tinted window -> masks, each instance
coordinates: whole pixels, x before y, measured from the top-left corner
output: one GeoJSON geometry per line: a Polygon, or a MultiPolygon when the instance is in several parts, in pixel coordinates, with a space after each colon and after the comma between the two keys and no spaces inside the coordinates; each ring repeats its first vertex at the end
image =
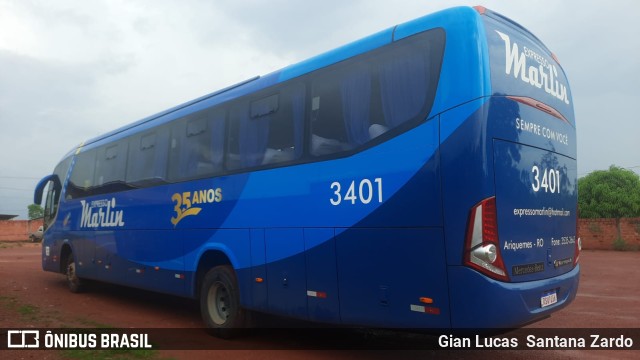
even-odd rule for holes
{"type": "Polygon", "coordinates": [[[171,126],[171,138],[169,144],[170,162],[169,180],[176,181],[192,178],[211,176],[221,173],[223,169],[223,160],[225,129],[225,109],[218,108],[201,112],[176,121],[171,126]]]}
{"type": "Polygon", "coordinates": [[[125,175],[127,167],[127,157],[128,141],[124,140],[120,140],[115,143],[100,147],[97,151],[95,169],[95,177],[93,183],[95,188],[103,188],[102,192],[107,192],[119,189],[125,185],[125,175]],[[111,188],[114,190],[108,190],[105,188],[111,188]]]}
{"type": "Polygon", "coordinates": [[[71,156],[63,160],[56,166],[54,170],[54,174],[58,176],[60,183],[60,184],[64,184],[64,182],[66,179],[69,168],[71,164],[72,157],[71,156]]]}
{"type": "Polygon", "coordinates": [[[311,112],[311,154],[319,156],[355,149],[387,133],[398,133],[393,129],[403,129],[405,124],[422,120],[427,116],[435,95],[444,46],[444,31],[437,29],[395,43],[316,73],[312,77],[311,112]]]}
{"type": "Polygon", "coordinates": [[[96,149],[92,149],[80,153],[76,156],[68,186],[66,196],[70,198],[82,197],[90,194],[90,191],[94,185],[94,180],[96,160],[96,149]]]}
{"type": "Polygon", "coordinates": [[[117,142],[81,152],[76,156],[66,193],[67,198],[74,198],[125,190],[129,188],[125,180],[127,165],[127,158],[128,140],[119,140],[117,142]]]}
{"type": "Polygon", "coordinates": [[[303,84],[291,84],[286,87],[257,94],[250,98],[246,98],[236,102],[231,106],[229,116],[229,140],[226,165],[229,170],[234,170],[289,162],[299,158],[302,154],[303,148],[303,134],[305,111],[305,88],[303,84]]]}
{"type": "Polygon", "coordinates": [[[126,180],[130,184],[137,187],[144,186],[148,184],[161,183],[165,181],[167,168],[167,157],[169,149],[169,127],[165,125],[144,133],[133,136],[130,140],[129,149],[129,157],[126,180]]]}

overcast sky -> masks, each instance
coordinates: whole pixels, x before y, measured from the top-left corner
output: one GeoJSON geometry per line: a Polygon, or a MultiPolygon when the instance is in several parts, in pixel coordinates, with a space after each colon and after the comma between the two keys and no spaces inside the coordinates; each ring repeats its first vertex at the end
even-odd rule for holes
{"type": "Polygon", "coordinates": [[[156,0],[140,1],[124,0],[48,1],[0,0],[0,214],[16,214],[26,219],[26,206],[32,202],[33,188],[39,179],[50,173],[63,155],[84,140],[255,75],[262,75],[378,31],[432,12],[453,6],[480,4],[514,19],[538,36],[558,57],[569,77],[577,119],[579,177],[614,164],[640,172],[640,117],[633,110],[640,100],[640,2],[636,0],[622,1],[491,0],[468,2],[457,1],[395,0],[324,0],[320,1],[282,0],[190,0],[186,1],[156,0]]]}

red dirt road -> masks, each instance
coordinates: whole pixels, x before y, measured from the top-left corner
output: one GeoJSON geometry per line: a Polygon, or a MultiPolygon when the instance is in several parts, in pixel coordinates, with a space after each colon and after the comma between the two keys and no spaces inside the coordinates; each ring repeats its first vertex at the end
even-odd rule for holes
{"type": "MultiPolygon", "coordinates": [[[[68,291],[62,275],[42,271],[40,263],[41,251],[39,245],[28,244],[4,246],[0,243],[0,329],[11,329],[78,327],[153,328],[193,329],[202,327],[197,303],[190,300],[103,284],[95,284],[87,293],[73,294],[68,291]]],[[[584,251],[581,257],[582,274],[578,296],[573,303],[550,318],[529,326],[531,328],[640,328],[640,252],[584,251]]],[[[215,348],[243,350],[159,351],[158,358],[195,359],[229,359],[234,358],[285,359],[302,358],[306,359],[399,358],[427,358],[449,356],[473,359],[480,357],[532,359],[599,359],[612,358],[631,359],[640,358],[640,351],[547,350],[541,351],[489,351],[479,354],[474,351],[447,353],[442,351],[402,350],[402,345],[392,347],[396,350],[306,350],[305,345],[317,349],[323,348],[323,344],[312,339],[301,344],[295,337],[267,336],[262,332],[231,342],[210,337],[204,331],[194,332],[193,341],[202,344],[212,344],[215,348]]],[[[0,358],[61,358],[61,353],[54,351],[1,350],[0,358]]],[[[384,341],[396,341],[392,338],[384,337],[384,341]]]]}

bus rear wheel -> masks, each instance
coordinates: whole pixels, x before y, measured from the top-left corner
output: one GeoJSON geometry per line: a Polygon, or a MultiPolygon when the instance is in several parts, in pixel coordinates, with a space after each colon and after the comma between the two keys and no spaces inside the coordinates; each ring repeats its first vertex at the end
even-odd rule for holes
{"type": "Polygon", "coordinates": [[[245,321],[246,317],[245,312],[240,306],[240,301],[236,275],[232,268],[227,265],[221,265],[213,268],[206,274],[202,282],[200,297],[200,304],[202,317],[207,327],[211,329],[211,333],[216,336],[222,338],[231,338],[238,335],[246,325],[245,321]]]}

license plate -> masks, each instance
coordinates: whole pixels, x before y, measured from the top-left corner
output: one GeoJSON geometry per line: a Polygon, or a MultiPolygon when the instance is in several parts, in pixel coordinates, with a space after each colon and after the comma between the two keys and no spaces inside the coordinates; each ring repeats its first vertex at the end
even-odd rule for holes
{"type": "Polygon", "coordinates": [[[558,300],[556,291],[551,291],[553,292],[548,292],[544,294],[541,298],[541,306],[542,308],[555,304],[558,300]]]}

